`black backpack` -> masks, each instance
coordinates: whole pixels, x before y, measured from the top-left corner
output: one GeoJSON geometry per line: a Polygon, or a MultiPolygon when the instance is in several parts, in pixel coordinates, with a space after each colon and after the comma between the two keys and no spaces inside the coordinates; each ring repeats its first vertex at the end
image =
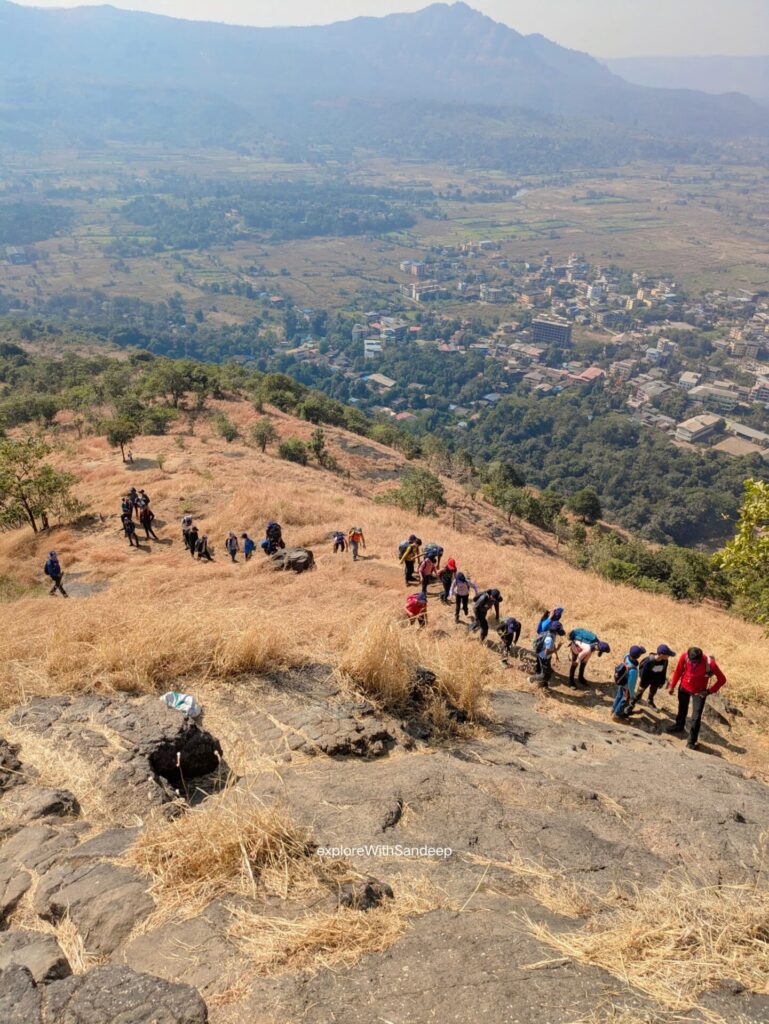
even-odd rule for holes
{"type": "Polygon", "coordinates": [[[534,644],[534,653],[539,654],[543,652],[545,640],[547,635],[546,633],[540,633],[536,638],[534,644]]]}
{"type": "Polygon", "coordinates": [[[624,660],[616,665],[614,671],[614,681],[616,685],[623,685],[626,683],[629,672],[628,667],[624,660]]]}

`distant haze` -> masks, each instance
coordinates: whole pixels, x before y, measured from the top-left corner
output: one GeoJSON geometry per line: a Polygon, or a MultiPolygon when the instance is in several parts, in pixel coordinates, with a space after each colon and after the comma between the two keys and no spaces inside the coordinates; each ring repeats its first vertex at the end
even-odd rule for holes
{"type": "MultiPolygon", "coordinates": [[[[607,57],[647,55],[754,55],[769,52],[769,0],[524,0],[479,0],[471,5],[523,33],[541,33],[562,45],[607,57]]],[[[261,26],[276,25],[320,24],[365,15],[379,15],[420,9],[428,3],[411,0],[311,0],[193,0],[125,0],[113,6],[174,16],[261,26]]],[[[76,7],[70,0],[22,0],[27,6],[50,7],[76,7]]],[[[100,0],[86,0],[92,6],[100,0]]]]}

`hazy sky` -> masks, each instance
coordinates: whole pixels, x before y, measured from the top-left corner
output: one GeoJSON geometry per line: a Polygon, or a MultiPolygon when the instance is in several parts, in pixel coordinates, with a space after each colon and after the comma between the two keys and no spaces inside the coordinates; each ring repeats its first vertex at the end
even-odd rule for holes
{"type": "MultiPolygon", "coordinates": [[[[524,33],[540,32],[561,44],[603,56],[715,54],[769,54],[769,0],[471,0],[471,5],[524,33]]],[[[114,6],[151,11],[177,17],[196,18],[254,25],[316,24],[358,16],[415,10],[428,5],[429,0],[114,0],[114,6]]],[[[20,0],[29,6],[70,7],[77,5],[71,0],[20,0]]],[[[86,0],[90,5],[101,0],[86,0]]]]}

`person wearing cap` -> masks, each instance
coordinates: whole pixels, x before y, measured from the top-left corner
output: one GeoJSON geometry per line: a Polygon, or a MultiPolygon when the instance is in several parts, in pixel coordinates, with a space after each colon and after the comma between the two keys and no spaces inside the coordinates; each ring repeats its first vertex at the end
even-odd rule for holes
{"type": "Polygon", "coordinates": [[[634,697],[636,683],[638,678],[639,660],[646,652],[645,646],[637,645],[632,645],[623,660],[615,669],[614,679],[617,688],[612,710],[613,722],[624,722],[628,706],[634,697]]]}
{"type": "Polygon", "coordinates": [[[535,682],[543,688],[548,688],[552,673],[552,658],[557,655],[559,648],[556,637],[562,637],[566,634],[564,628],[560,621],[554,619],[541,634],[537,637],[534,648],[537,659],[537,671],[535,675],[530,677],[530,681],[535,682]]]}
{"type": "Polygon", "coordinates": [[[455,597],[455,622],[459,623],[460,609],[465,616],[469,615],[469,596],[471,588],[477,597],[479,594],[478,586],[465,574],[457,569],[454,580],[452,584],[449,597],[455,597]]]}
{"type": "Polygon", "coordinates": [[[413,533],[409,538],[400,557],[401,564],[403,564],[405,573],[405,581],[407,586],[416,580],[414,573],[414,568],[420,552],[420,545],[419,540],[413,533]]]}
{"type": "Polygon", "coordinates": [[[417,594],[413,594],[408,597],[406,603],[406,611],[410,626],[416,622],[421,628],[427,625],[427,609],[428,597],[424,591],[417,594]]]}
{"type": "Polygon", "coordinates": [[[497,633],[499,634],[503,650],[502,653],[502,662],[506,665],[513,644],[518,644],[522,628],[522,624],[514,617],[508,617],[497,627],[497,633]]]}
{"type": "Polygon", "coordinates": [[[565,609],[561,607],[556,607],[552,612],[545,610],[542,615],[537,627],[537,633],[538,635],[546,632],[550,623],[553,622],[560,622],[565,609]]]}
{"type": "Polygon", "coordinates": [[[499,621],[500,604],[503,599],[499,589],[492,588],[480,593],[476,598],[473,605],[475,620],[471,628],[473,632],[480,627],[480,641],[484,643],[488,635],[489,629],[487,618],[489,611],[494,608],[496,620],[499,621]]]}
{"type": "Polygon", "coordinates": [[[630,702],[627,713],[631,712],[642,698],[647,689],[649,690],[648,703],[651,707],[657,708],[654,699],[658,691],[665,686],[669,659],[675,656],[675,652],[667,645],[663,643],[658,646],[655,652],[651,653],[641,661],[639,668],[637,691],[630,702]]]}
{"type": "Polygon", "coordinates": [[[687,745],[689,749],[696,749],[702,717],[707,697],[715,693],[725,685],[726,677],[712,656],[704,655],[701,648],[691,647],[680,656],[673,674],[669,689],[672,694],[678,684],[678,710],[675,723],[668,728],[668,732],[681,734],[685,732],[686,722],[691,702],[693,708],[693,712],[687,745]]]}
{"type": "Polygon", "coordinates": [[[51,596],[55,596],[56,592],[60,592],[65,598],[68,596],[62,585],[63,572],[56,551],[50,551],[49,555],[44,567],[44,572],[51,582],[52,586],[49,592],[51,596]]]}
{"type": "Polygon", "coordinates": [[[445,567],[438,572],[438,578],[443,587],[443,592],[440,597],[441,603],[448,604],[454,579],[457,571],[457,565],[455,559],[449,558],[445,567]]]}
{"type": "Polygon", "coordinates": [[[592,634],[594,639],[590,639],[591,633],[586,630],[574,630],[569,634],[570,642],[569,651],[571,658],[568,683],[569,687],[576,689],[578,686],[588,686],[585,677],[586,667],[593,654],[597,653],[599,658],[604,654],[611,653],[610,645],[592,634]]]}

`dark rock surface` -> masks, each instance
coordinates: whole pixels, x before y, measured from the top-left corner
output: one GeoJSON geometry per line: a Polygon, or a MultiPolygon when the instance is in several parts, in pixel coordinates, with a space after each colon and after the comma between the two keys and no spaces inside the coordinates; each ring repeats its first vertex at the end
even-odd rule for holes
{"type": "Polygon", "coordinates": [[[313,569],[315,564],[313,552],[304,548],[287,548],[278,551],[270,557],[271,568],[278,571],[292,571],[296,573],[301,573],[313,569]]]}
{"type": "Polygon", "coordinates": [[[175,799],[190,781],[220,770],[221,748],[217,740],[199,725],[152,697],[131,698],[86,696],[77,698],[47,698],[34,701],[12,714],[12,723],[19,728],[45,737],[60,750],[69,750],[101,772],[102,785],[113,806],[128,819],[175,799]]]}
{"type": "Polygon", "coordinates": [[[19,966],[28,969],[37,985],[69,976],[72,972],[69,964],[55,938],[51,935],[20,930],[0,933],[0,971],[12,966],[19,966]]]}
{"type": "Polygon", "coordinates": [[[31,973],[23,967],[14,966],[0,972],[0,1019],[5,1024],[208,1024],[207,1008],[197,992],[189,986],[169,983],[149,975],[137,973],[126,967],[114,966],[97,967],[85,975],[69,977],[42,987],[36,985],[31,973]]]}

